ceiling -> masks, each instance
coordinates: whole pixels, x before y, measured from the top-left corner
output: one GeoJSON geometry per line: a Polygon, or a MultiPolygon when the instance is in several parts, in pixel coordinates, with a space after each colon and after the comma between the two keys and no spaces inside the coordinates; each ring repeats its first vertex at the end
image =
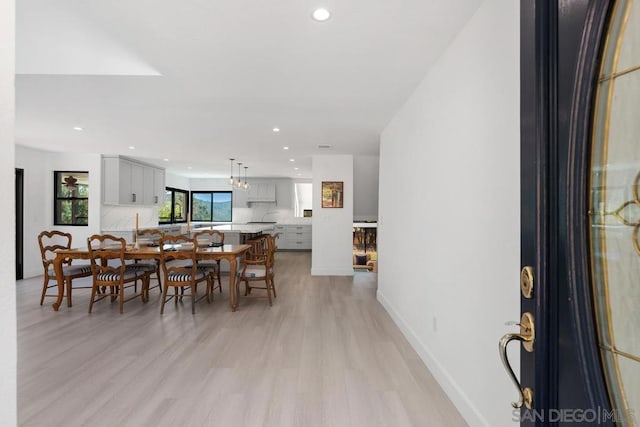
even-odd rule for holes
{"type": "Polygon", "coordinates": [[[311,177],[311,156],[318,154],[378,155],[379,134],[476,9],[482,0],[269,0],[179,0],[100,0],[21,0],[17,2],[16,91],[16,144],[47,150],[129,155],[165,167],[168,171],[188,177],[228,177],[231,157],[246,164],[248,177],[311,177]],[[310,15],[318,5],[328,8],[333,14],[327,22],[315,22],[310,15]],[[331,145],[329,149],[319,149],[317,145],[331,145]]]}

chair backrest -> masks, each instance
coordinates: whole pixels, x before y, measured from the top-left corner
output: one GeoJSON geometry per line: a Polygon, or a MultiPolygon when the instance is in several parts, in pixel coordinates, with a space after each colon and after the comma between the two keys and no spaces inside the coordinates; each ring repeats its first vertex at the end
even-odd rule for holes
{"type": "Polygon", "coordinates": [[[206,241],[207,243],[224,244],[224,233],[218,230],[212,230],[209,229],[205,230],[201,230],[193,234],[193,237],[198,241],[201,246],[203,244],[200,242],[206,241]]]}
{"type": "Polygon", "coordinates": [[[120,238],[112,235],[100,235],[96,234],[87,238],[87,242],[92,273],[95,281],[98,280],[98,275],[104,274],[109,275],[118,275],[119,279],[123,279],[126,266],[125,261],[126,242],[124,238],[120,238]]]}
{"type": "Polygon", "coordinates": [[[267,253],[266,251],[267,267],[273,267],[275,262],[276,242],[277,237],[272,235],[266,235],[267,253]]]}
{"type": "Polygon", "coordinates": [[[148,239],[150,242],[157,243],[164,237],[164,232],[158,229],[142,229],[137,231],[136,241],[140,241],[140,239],[148,239]]]}
{"type": "Polygon", "coordinates": [[[253,239],[244,242],[252,247],[250,250],[246,252],[246,258],[252,260],[260,260],[265,258],[267,254],[268,248],[268,244],[267,239],[268,235],[263,235],[253,239]]]}
{"type": "MultiPolygon", "coordinates": [[[[67,233],[56,230],[52,230],[50,231],[43,231],[38,236],[38,242],[41,254],[45,275],[56,257],[55,251],[61,249],[71,249],[72,237],[71,233],[67,233]]],[[[71,260],[64,260],[63,263],[69,264],[71,260]]]]}
{"type": "Polygon", "coordinates": [[[167,283],[170,282],[169,277],[172,273],[183,274],[189,274],[193,280],[197,272],[196,254],[198,246],[196,238],[191,238],[185,235],[166,235],[160,242],[161,265],[164,273],[164,278],[167,283]],[[188,266],[184,261],[191,261],[188,266]],[[184,262],[168,262],[176,260],[184,262]]]}

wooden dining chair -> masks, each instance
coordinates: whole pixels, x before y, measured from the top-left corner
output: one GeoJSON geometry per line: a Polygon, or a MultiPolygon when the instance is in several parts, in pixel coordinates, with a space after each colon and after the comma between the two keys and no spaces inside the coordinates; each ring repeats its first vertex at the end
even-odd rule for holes
{"type": "MultiPolygon", "coordinates": [[[[150,289],[157,287],[162,293],[162,287],[160,267],[160,260],[142,260],[136,259],[132,265],[131,263],[131,268],[137,268],[155,274],[155,278],[157,282],[157,286],[150,287],[150,289]]],[[[137,231],[136,240],[140,245],[158,245],[164,236],[164,233],[158,229],[143,229],[137,231]]],[[[137,290],[137,283],[134,283],[134,289],[137,290]]]]}
{"type": "MultiPolygon", "coordinates": [[[[57,297],[59,294],[47,294],[47,289],[54,287],[58,287],[58,283],[49,284],[51,279],[57,280],[53,264],[56,257],[55,251],[61,249],[71,249],[72,239],[72,234],[60,231],[52,230],[41,232],[38,236],[38,240],[44,271],[44,277],[40,303],[41,306],[44,301],[45,297],[57,297]]],[[[63,286],[63,293],[66,284],[66,289],[67,303],[68,307],[72,307],[72,285],[73,279],[91,276],[91,268],[89,264],[76,264],[72,265],[72,259],[65,259],[62,265],[64,285],[63,286]]],[[[90,286],[78,286],[75,289],[90,289],[90,286]]]]}
{"type": "Polygon", "coordinates": [[[93,304],[107,297],[111,297],[111,301],[119,300],[120,313],[123,313],[124,303],[138,297],[142,299],[143,303],[147,303],[150,278],[150,272],[139,268],[132,268],[130,264],[125,264],[125,257],[126,243],[125,239],[109,235],[92,235],[87,240],[89,255],[91,263],[91,270],[93,277],[93,283],[88,313],[92,312],[93,304]],[[135,288],[133,294],[125,298],[125,289],[133,287],[137,280],[142,280],[142,287],[139,293],[135,288]],[[104,288],[104,293],[99,291],[104,288]],[[96,300],[96,295],[100,296],[96,300]]]}
{"type": "Polygon", "coordinates": [[[262,259],[266,255],[267,249],[267,244],[266,239],[267,235],[263,235],[256,238],[244,242],[252,247],[247,253],[246,251],[245,259],[253,260],[257,260],[262,259]]]}
{"type": "MultiPolygon", "coordinates": [[[[194,233],[194,237],[197,241],[199,246],[220,246],[224,245],[224,233],[217,230],[201,230],[201,231],[194,233]]],[[[197,261],[198,268],[204,269],[211,272],[217,280],[219,292],[222,293],[220,270],[220,260],[213,261],[197,261]]]]}
{"type": "Polygon", "coordinates": [[[271,306],[272,304],[272,292],[274,298],[277,297],[275,286],[275,272],[274,267],[276,244],[276,237],[269,235],[265,235],[258,239],[261,244],[256,250],[256,254],[262,252],[263,255],[254,259],[250,258],[243,260],[243,268],[238,274],[238,282],[245,282],[245,296],[251,294],[252,289],[265,289],[267,292],[267,297],[271,306]],[[265,281],[264,287],[254,285],[253,283],[265,281]]]}
{"type": "Polygon", "coordinates": [[[163,275],[163,287],[161,309],[160,313],[163,314],[165,303],[173,297],[176,304],[183,298],[185,288],[189,289],[191,298],[192,314],[195,314],[195,303],[205,297],[208,303],[210,302],[210,295],[213,284],[213,275],[207,270],[202,268],[198,268],[196,255],[198,247],[196,239],[183,235],[174,236],[168,235],[163,237],[160,244],[161,264],[163,275]],[[198,284],[206,281],[206,293],[197,299],[198,284]],[[174,288],[174,294],[170,296],[167,295],[170,287],[174,288]]]}

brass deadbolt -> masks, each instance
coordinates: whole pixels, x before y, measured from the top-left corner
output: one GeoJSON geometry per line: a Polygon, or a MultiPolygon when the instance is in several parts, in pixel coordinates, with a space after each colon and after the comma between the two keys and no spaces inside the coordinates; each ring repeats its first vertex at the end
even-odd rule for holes
{"type": "Polygon", "coordinates": [[[529,312],[525,312],[522,316],[520,322],[520,335],[525,338],[522,342],[523,348],[528,352],[534,352],[535,332],[535,327],[533,315],[529,312]]]}
{"type": "Polygon", "coordinates": [[[529,266],[524,266],[521,271],[521,291],[524,298],[530,299],[533,297],[534,287],[534,271],[533,267],[529,266]]]}

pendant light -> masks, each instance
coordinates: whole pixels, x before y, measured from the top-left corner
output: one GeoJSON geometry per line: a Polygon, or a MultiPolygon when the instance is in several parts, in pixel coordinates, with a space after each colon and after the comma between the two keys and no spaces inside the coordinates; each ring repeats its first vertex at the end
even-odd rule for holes
{"type": "Polygon", "coordinates": [[[239,189],[240,188],[242,187],[242,183],[241,178],[240,168],[242,164],[242,162],[238,162],[238,177],[236,185],[239,189]]]}
{"type": "Polygon", "coordinates": [[[244,166],[245,171],[245,175],[243,187],[246,191],[247,189],[248,191],[249,185],[247,181],[247,171],[248,167],[246,166],[244,166]]]}
{"type": "Polygon", "coordinates": [[[233,172],[232,167],[233,169],[233,161],[235,160],[234,158],[230,158],[230,173],[229,184],[232,185],[234,184],[233,172]]]}

